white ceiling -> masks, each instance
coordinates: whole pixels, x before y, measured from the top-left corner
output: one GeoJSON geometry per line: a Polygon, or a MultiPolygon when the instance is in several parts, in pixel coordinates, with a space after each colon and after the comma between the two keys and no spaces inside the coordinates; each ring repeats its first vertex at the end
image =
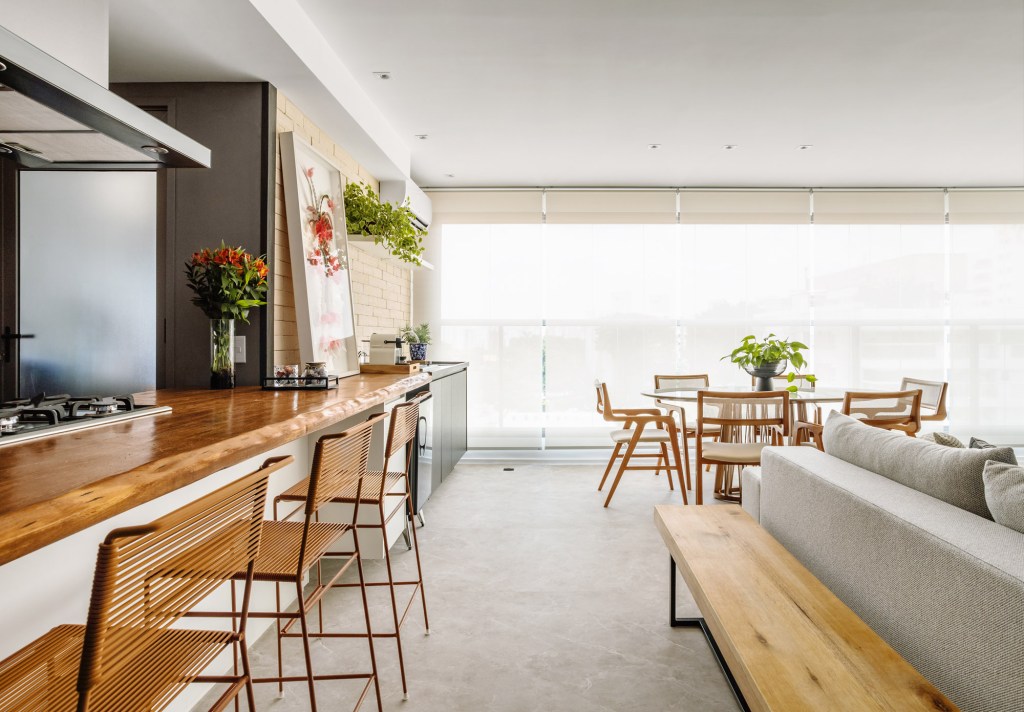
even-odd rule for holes
{"type": "MultiPolygon", "coordinates": [[[[297,0],[396,133],[411,144],[413,178],[423,186],[945,186],[1024,185],[1024,2],[1020,0],[535,0],[297,0]],[[390,81],[377,80],[373,71],[392,71],[390,81]]],[[[133,29],[117,24],[112,4],[112,81],[141,64],[156,37],[125,44],[115,35],[133,29]]]]}

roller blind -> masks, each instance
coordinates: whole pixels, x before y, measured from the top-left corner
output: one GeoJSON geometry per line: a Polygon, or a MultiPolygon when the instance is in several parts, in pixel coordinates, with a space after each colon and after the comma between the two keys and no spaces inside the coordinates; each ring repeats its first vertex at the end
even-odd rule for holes
{"type": "Polygon", "coordinates": [[[944,220],[944,196],[941,190],[929,191],[815,191],[814,196],[814,218],[816,224],[887,224],[892,225],[915,224],[942,224],[944,220]]]}
{"type": "Polygon", "coordinates": [[[674,223],[676,218],[676,191],[596,191],[549,191],[546,198],[547,212],[547,222],[554,224],[665,224],[674,223]]]}
{"type": "Polygon", "coordinates": [[[993,191],[950,191],[949,198],[950,222],[954,224],[1024,224],[1024,190],[993,191]]]}
{"type": "Polygon", "coordinates": [[[538,190],[521,191],[501,190],[492,191],[444,191],[428,192],[433,206],[433,222],[441,224],[539,224],[542,220],[542,192],[538,190]]]}
{"type": "Polygon", "coordinates": [[[809,193],[804,191],[682,191],[680,195],[680,219],[682,223],[693,224],[804,224],[809,222],[809,193]]]}

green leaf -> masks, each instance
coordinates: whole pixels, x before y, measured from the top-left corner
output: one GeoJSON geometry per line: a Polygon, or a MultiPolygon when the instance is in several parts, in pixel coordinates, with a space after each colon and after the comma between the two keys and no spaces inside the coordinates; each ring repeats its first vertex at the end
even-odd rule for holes
{"type": "Polygon", "coordinates": [[[800,350],[805,350],[810,348],[801,342],[794,341],[790,343],[791,348],[795,350],[799,349],[800,350]]]}
{"type": "Polygon", "coordinates": [[[796,385],[792,385],[786,388],[786,390],[792,393],[794,393],[798,392],[798,388],[796,385]]]}

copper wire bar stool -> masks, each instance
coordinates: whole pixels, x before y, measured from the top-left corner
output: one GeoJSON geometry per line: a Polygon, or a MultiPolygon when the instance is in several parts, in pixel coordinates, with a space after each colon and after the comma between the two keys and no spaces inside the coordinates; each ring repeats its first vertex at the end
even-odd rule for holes
{"type": "Polygon", "coordinates": [[[149,524],[113,530],[100,546],[86,626],[60,625],[0,663],[0,710],[23,712],[163,710],[192,682],[228,684],[211,709],[223,710],[244,688],[250,711],[255,707],[245,633],[255,562],[259,553],[269,474],[291,461],[291,457],[268,460],[261,469],[149,524]],[[241,614],[235,630],[194,630],[174,627],[191,607],[229,581],[240,570],[245,572],[241,614]],[[216,676],[201,675],[220,653],[237,644],[244,668],[240,674],[216,676]]]}
{"type": "MultiPolygon", "coordinates": [[[[332,503],[376,506],[380,520],[372,523],[357,523],[357,529],[371,528],[380,530],[383,542],[387,581],[355,583],[331,583],[332,587],[373,586],[389,586],[394,632],[373,632],[373,637],[395,639],[397,648],[404,698],[408,700],[408,693],[401,636],[401,629],[418,594],[423,608],[425,634],[430,635],[419,546],[416,531],[409,475],[411,460],[415,450],[420,405],[431,397],[431,393],[424,393],[412,400],[396,405],[391,412],[385,447],[385,470],[365,473],[361,496],[352,488],[331,499],[332,503]],[[387,535],[387,527],[394,517],[404,511],[406,532],[411,529],[411,543],[415,553],[417,575],[415,579],[395,581],[387,535]],[[387,471],[387,462],[399,452],[403,453],[403,468],[401,472],[387,471]],[[413,586],[408,600],[400,610],[396,590],[398,586],[413,586]]],[[[306,496],[305,483],[300,482],[274,499],[275,511],[280,501],[303,501],[306,496]]],[[[361,637],[362,634],[331,633],[324,637],[361,637]]]]}
{"type": "MultiPolygon", "coordinates": [[[[306,491],[305,505],[281,519],[262,521],[262,547],[254,569],[253,580],[275,583],[276,611],[250,611],[249,618],[272,618],[277,620],[278,675],[274,677],[253,677],[253,683],[277,683],[280,692],[285,682],[307,682],[311,712],[317,711],[315,680],[366,680],[353,708],[358,711],[372,686],[376,694],[378,711],[383,710],[366,593],[363,587],[363,569],[356,537],[353,551],[330,551],[342,538],[356,532],[352,523],[318,521],[320,507],[346,491],[360,492],[368,460],[373,428],[385,415],[379,414],[340,433],[321,436],[316,445],[310,477],[303,481],[306,491]],[[322,632],[310,632],[308,615],[330,588],[354,564],[357,571],[367,633],[358,637],[367,637],[371,672],[314,674],[310,644],[310,637],[349,637],[322,632]],[[283,674],[282,638],[301,638],[306,675],[287,676],[283,674]],[[319,572],[323,557],[345,558],[344,562],[326,584],[318,580],[310,593],[305,594],[303,585],[308,572],[316,566],[319,572]],[[281,584],[295,586],[296,610],[281,610],[281,584]],[[301,511],[302,521],[289,519],[301,511]],[[297,621],[301,632],[291,632],[297,621]]],[[[194,615],[216,616],[225,614],[202,612],[194,615]]],[[[351,521],[357,521],[358,502],[351,521]]],[[[241,578],[244,574],[237,570],[234,577],[241,578]]]]}

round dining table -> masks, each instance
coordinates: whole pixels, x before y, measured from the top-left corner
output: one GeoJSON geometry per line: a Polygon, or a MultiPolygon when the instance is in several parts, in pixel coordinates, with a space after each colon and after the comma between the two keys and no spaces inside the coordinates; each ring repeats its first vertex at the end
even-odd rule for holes
{"type": "MultiPolygon", "coordinates": [[[[842,403],[847,391],[860,389],[834,388],[817,388],[813,389],[800,389],[789,393],[792,411],[791,422],[807,419],[808,407],[817,408],[823,404],[842,403]]],[[[710,386],[706,388],[695,388],[679,389],[673,388],[642,390],[642,395],[661,401],[666,405],[674,405],[681,406],[686,403],[696,403],[700,391],[709,391],[719,393],[752,393],[756,390],[750,383],[742,385],[710,386]]],[[[702,504],[702,488],[701,476],[698,470],[697,479],[697,503],[702,504]]],[[[725,492],[716,491],[714,495],[717,499],[735,500],[725,492]]],[[[716,480],[721,479],[724,466],[719,465],[716,480]]],[[[784,386],[774,390],[781,391],[785,390],[784,386]]]]}

